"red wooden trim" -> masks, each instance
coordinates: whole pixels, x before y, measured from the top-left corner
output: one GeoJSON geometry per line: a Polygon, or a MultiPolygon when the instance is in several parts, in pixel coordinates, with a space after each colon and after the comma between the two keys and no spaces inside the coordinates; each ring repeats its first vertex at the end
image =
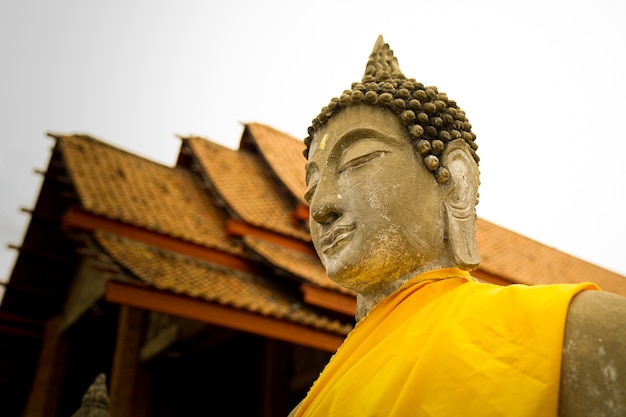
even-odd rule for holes
{"type": "MultiPolygon", "coordinates": [[[[14,283],[10,281],[8,282],[0,282],[0,286],[4,286],[8,290],[13,291],[11,292],[25,293],[37,296],[46,297],[50,297],[55,295],[55,292],[48,289],[48,290],[31,286],[18,284],[14,284],[14,283]]],[[[4,314],[0,311],[0,318],[4,314]]]]}
{"type": "Polygon", "coordinates": [[[238,220],[230,219],[226,221],[226,231],[229,235],[241,237],[248,235],[288,248],[312,255],[316,254],[311,244],[289,237],[272,232],[262,228],[260,228],[238,220]]]}
{"type": "Polygon", "coordinates": [[[333,291],[305,283],[300,286],[300,289],[304,296],[304,301],[310,304],[348,315],[354,316],[356,311],[356,298],[350,295],[333,291]]]}
{"type": "Polygon", "coordinates": [[[32,319],[1,311],[0,312],[0,321],[4,321],[16,324],[23,325],[34,326],[42,328],[45,326],[45,322],[32,319]]]}
{"type": "Polygon", "coordinates": [[[296,207],[296,209],[294,213],[295,218],[300,220],[303,221],[308,221],[309,219],[309,209],[308,205],[301,203],[299,203],[296,207]]]}
{"type": "Polygon", "coordinates": [[[302,345],[334,353],[344,340],[342,336],[318,330],[283,320],[229,307],[198,299],[115,281],[108,281],[106,292],[106,301],[163,313],[238,330],[302,345]]]}
{"type": "Polygon", "coordinates": [[[62,224],[63,231],[74,228],[90,231],[101,230],[163,249],[243,271],[253,273],[256,269],[246,261],[234,255],[228,254],[215,249],[205,247],[174,238],[109,219],[73,208],[64,213],[62,224]]]}
{"type": "Polygon", "coordinates": [[[11,324],[7,325],[0,323],[0,334],[8,335],[27,338],[34,339],[43,339],[43,331],[39,332],[37,331],[27,330],[21,327],[17,326],[12,326],[11,324]]]}

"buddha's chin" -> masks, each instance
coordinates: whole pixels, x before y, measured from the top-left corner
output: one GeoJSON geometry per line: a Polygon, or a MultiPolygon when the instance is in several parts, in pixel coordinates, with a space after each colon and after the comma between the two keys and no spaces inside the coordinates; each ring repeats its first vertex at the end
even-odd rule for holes
{"type": "Polygon", "coordinates": [[[362,295],[370,294],[374,292],[386,291],[390,288],[396,288],[396,280],[400,284],[404,282],[404,278],[414,276],[426,266],[419,257],[412,257],[407,254],[391,259],[387,257],[377,257],[375,253],[371,253],[367,256],[351,257],[350,251],[344,251],[343,256],[333,257],[325,257],[323,262],[328,276],[332,281],[341,286],[362,295]]]}
{"type": "Polygon", "coordinates": [[[354,292],[361,293],[371,286],[373,277],[362,268],[363,266],[362,262],[346,262],[345,260],[337,259],[333,259],[331,260],[327,260],[325,264],[327,276],[335,283],[354,292]]]}
{"type": "Polygon", "coordinates": [[[361,280],[357,271],[359,269],[353,265],[347,264],[338,259],[335,258],[331,259],[326,259],[324,263],[327,275],[332,281],[341,286],[357,292],[359,285],[357,285],[361,280]]]}
{"type": "Polygon", "coordinates": [[[321,256],[322,262],[326,270],[327,276],[333,281],[341,286],[356,292],[361,292],[371,284],[372,274],[370,273],[373,259],[369,259],[365,254],[371,252],[363,249],[368,247],[361,242],[358,237],[354,235],[354,239],[345,239],[333,247],[331,251],[327,251],[321,256]],[[355,252],[355,248],[360,249],[355,252]]]}

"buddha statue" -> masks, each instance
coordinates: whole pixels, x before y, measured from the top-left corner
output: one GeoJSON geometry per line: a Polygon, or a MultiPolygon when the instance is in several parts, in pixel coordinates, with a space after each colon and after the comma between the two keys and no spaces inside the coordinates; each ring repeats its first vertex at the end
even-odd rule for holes
{"type": "Polygon", "coordinates": [[[464,112],[446,94],[404,76],[390,47],[379,36],[362,79],[321,110],[309,129],[305,144],[307,190],[305,197],[310,207],[311,239],[330,279],[357,293],[357,324],[293,414],[297,416],[557,416],[626,415],[626,335],[619,331],[626,316],[626,301],[622,297],[600,291],[591,283],[527,287],[519,284],[506,287],[480,283],[469,274],[479,263],[475,225],[479,178],[476,137],[464,112]]]}

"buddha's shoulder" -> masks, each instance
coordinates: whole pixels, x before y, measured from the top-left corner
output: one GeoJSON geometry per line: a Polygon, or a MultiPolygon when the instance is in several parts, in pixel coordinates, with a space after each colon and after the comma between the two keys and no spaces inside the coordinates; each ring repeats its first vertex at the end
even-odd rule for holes
{"type": "MultiPolygon", "coordinates": [[[[570,332],[572,336],[582,337],[584,338],[594,336],[610,336],[606,333],[611,330],[623,329],[626,322],[626,298],[609,292],[601,291],[583,291],[572,299],[568,311],[566,326],[566,330],[570,332]]],[[[622,332],[618,332],[611,337],[613,338],[626,337],[626,333],[622,332]]]]}
{"type": "Polygon", "coordinates": [[[573,298],[570,304],[567,317],[564,339],[560,397],[560,416],[617,415],[626,415],[626,333],[624,329],[626,322],[626,298],[611,293],[599,291],[584,291],[573,298]]]}

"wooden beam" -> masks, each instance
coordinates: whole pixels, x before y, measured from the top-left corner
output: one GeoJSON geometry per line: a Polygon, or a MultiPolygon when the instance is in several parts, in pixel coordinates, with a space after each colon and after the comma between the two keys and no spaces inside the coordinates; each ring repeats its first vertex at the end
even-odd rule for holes
{"type": "Polygon", "coordinates": [[[27,255],[44,259],[49,260],[56,263],[68,263],[72,261],[71,257],[66,257],[55,254],[49,251],[34,249],[31,247],[24,247],[13,244],[9,244],[6,246],[10,249],[18,251],[21,254],[27,255]]]}
{"type": "Polygon", "coordinates": [[[308,221],[309,219],[309,209],[308,205],[301,203],[300,203],[296,206],[296,210],[293,214],[295,218],[301,221],[308,221]]]}
{"type": "Polygon", "coordinates": [[[348,315],[354,316],[356,311],[356,299],[354,296],[329,290],[306,283],[299,286],[304,296],[304,301],[310,304],[348,315]]]}
{"type": "Polygon", "coordinates": [[[11,324],[7,325],[0,322],[0,334],[8,335],[13,336],[24,338],[33,339],[37,340],[43,338],[43,332],[39,332],[25,329],[21,327],[11,324]]]}
{"type": "Polygon", "coordinates": [[[106,292],[106,301],[163,313],[229,328],[315,348],[331,352],[335,352],[344,340],[343,336],[315,329],[283,320],[229,307],[199,299],[183,296],[146,287],[142,287],[114,281],[108,281],[106,292]]]}
{"type": "Polygon", "coordinates": [[[67,185],[71,185],[72,183],[71,179],[67,176],[62,174],[57,174],[51,173],[48,169],[48,171],[41,170],[41,169],[36,168],[32,170],[36,174],[41,176],[45,179],[53,181],[62,184],[67,185]]]}
{"type": "Polygon", "coordinates": [[[9,322],[13,324],[17,324],[37,327],[43,330],[43,329],[47,322],[32,319],[25,317],[5,312],[0,311],[0,321],[4,321],[9,322]]]}
{"type": "Polygon", "coordinates": [[[226,221],[226,231],[229,235],[241,237],[248,235],[288,248],[312,255],[316,254],[311,244],[303,241],[266,230],[238,220],[230,219],[226,221]]]}
{"type": "Polygon", "coordinates": [[[264,343],[263,362],[263,382],[261,388],[262,396],[262,403],[259,411],[262,417],[274,417],[278,415],[283,416],[288,415],[290,411],[289,400],[288,396],[289,388],[290,363],[284,359],[290,356],[292,348],[289,344],[273,339],[265,339],[264,343]]]}
{"type": "Polygon", "coordinates": [[[33,220],[41,221],[42,222],[49,223],[58,224],[60,220],[59,216],[51,213],[50,211],[46,211],[41,209],[36,210],[33,208],[22,206],[19,208],[20,212],[27,214],[31,216],[33,220]]]}
{"type": "Polygon", "coordinates": [[[27,404],[23,416],[26,417],[42,417],[49,416],[52,410],[56,410],[61,397],[62,384],[65,374],[69,348],[67,343],[59,329],[60,321],[59,316],[51,318],[46,325],[45,334],[39,356],[38,363],[33,380],[27,404]]]}
{"type": "Polygon", "coordinates": [[[478,269],[471,272],[471,275],[475,278],[485,282],[497,285],[506,286],[510,285],[515,283],[510,281],[496,275],[490,273],[483,270],[479,267],[478,269]]]}
{"type": "Polygon", "coordinates": [[[147,396],[149,389],[147,385],[147,370],[139,364],[139,354],[143,333],[142,333],[145,312],[122,304],[118,318],[118,324],[109,389],[110,400],[108,410],[111,416],[122,417],[130,417],[147,414],[149,400],[147,396]]]}
{"type": "MultiPolygon", "coordinates": [[[[16,284],[10,281],[8,282],[0,282],[0,286],[4,286],[7,290],[14,291],[18,293],[22,293],[29,294],[34,296],[47,297],[51,297],[57,295],[61,290],[53,291],[31,286],[19,284],[16,284]]],[[[0,313],[0,319],[2,314],[0,313]]]]}
{"type": "Polygon", "coordinates": [[[218,250],[202,246],[150,231],[92,214],[72,207],[63,215],[62,227],[64,231],[74,228],[89,231],[101,230],[166,250],[236,269],[253,274],[256,269],[249,262],[235,255],[228,254],[218,250]]]}

